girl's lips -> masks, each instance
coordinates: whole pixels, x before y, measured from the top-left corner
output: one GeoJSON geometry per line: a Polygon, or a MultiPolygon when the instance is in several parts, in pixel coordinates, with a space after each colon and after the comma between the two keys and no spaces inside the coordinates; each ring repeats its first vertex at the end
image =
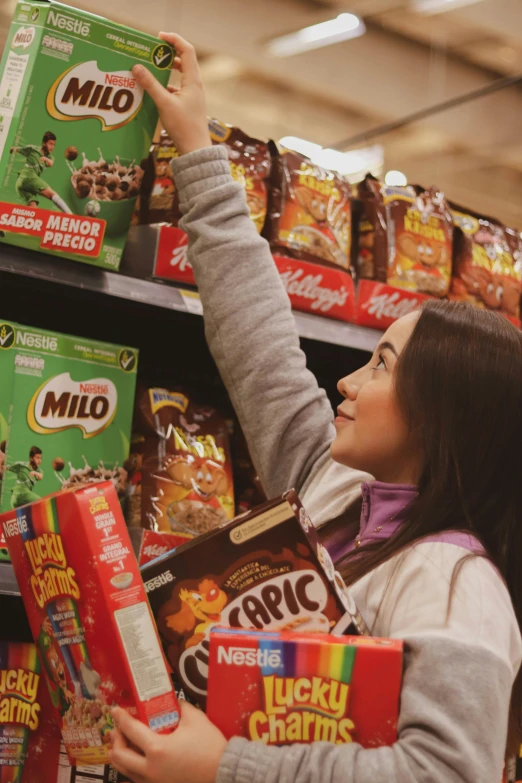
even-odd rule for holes
{"type": "Polygon", "coordinates": [[[343,415],[338,415],[335,419],[334,424],[339,424],[350,423],[354,421],[355,420],[351,418],[343,415]]]}

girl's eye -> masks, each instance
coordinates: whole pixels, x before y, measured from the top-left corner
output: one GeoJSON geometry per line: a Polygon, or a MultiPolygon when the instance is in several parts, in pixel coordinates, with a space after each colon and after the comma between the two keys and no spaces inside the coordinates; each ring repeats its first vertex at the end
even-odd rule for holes
{"type": "Polygon", "coordinates": [[[378,359],[379,359],[378,363],[377,364],[373,369],[378,370],[386,370],[386,364],[384,359],[382,355],[379,355],[378,359]]]}

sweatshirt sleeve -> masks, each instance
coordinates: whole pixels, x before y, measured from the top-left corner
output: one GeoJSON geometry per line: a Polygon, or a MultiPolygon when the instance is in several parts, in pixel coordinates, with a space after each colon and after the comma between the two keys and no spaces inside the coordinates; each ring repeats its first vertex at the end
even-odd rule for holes
{"type": "Polygon", "coordinates": [[[314,376],[307,368],[289,302],[273,261],[268,244],[257,232],[250,218],[243,189],[231,176],[226,149],[214,146],[173,160],[172,167],[184,216],[180,224],[189,236],[189,257],[199,289],[204,312],[206,338],[245,434],[253,460],[267,495],[274,496],[292,487],[300,490],[313,466],[328,449],[335,434],[332,409],[324,390],[320,389],[314,376]]]}

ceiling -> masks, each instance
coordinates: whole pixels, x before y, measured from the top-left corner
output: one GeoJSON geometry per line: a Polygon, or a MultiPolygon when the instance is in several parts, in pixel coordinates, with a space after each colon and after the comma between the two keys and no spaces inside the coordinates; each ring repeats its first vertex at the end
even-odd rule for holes
{"type": "MultiPolygon", "coordinates": [[[[361,137],[373,129],[438,103],[484,87],[502,77],[522,73],[522,0],[484,0],[432,17],[413,12],[411,0],[219,0],[72,0],[68,3],[151,32],[161,29],[175,29],[195,44],[200,54],[210,114],[260,137],[298,136],[323,145],[348,149],[351,137],[360,136],[359,145],[380,143],[385,147],[385,168],[402,170],[411,182],[441,187],[454,201],[522,228],[522,83],[499,92],[385,134],[361,137]],[[334,16],[343,11],[352,11],[364,17],[368,32],[360,38],[290,58],[276,59],[266,56],[264,41],[334,16]]],[[[11,0],[0,0],[0,48],[4,41],[14,4],[11,0]]]]}

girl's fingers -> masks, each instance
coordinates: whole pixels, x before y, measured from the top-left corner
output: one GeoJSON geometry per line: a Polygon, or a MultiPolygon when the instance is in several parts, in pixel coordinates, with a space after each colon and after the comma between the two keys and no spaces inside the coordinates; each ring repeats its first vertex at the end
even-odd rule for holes
{"type": "Polygon", "coordinates": [[[120,708],[113,708],[112,713],[116,721],[119,731],[137,748],[145,754],[150,746],[151,739],[154,739],[156,736],[153,731],[139,721],[130,716],[128,712],[120,708]]]}
{"type": "Polygon", "coordinates": [[[188,84],[201,81],[199,66],[195,50],[193,46],[180,36],[174,33],[167,33],[161,32],[158,36],[162,39],[173,45],[180,60],[180,68],[183,78],[183,84],[188,84]]]}
{"type": "Polygon", "coordinates": [[[196,719],[202,714],[201,711],[191,704],[184,699],[180,699],[180,704],[181,720],[188,721],[195,717],[196,719]]]}
{"type": "Polygon", "coordinates": [[[180,57],[175,57],[173,65],[173,69],[176,70],[180,71],[181,69],[181,61],[180,57]]]}
{"type": "Polygon", "coordinates": [[[131,778],[135,783],[139,783],[139,779],[145,776],[147,763],[145,757],[141,756],[127,746],[124,738],[118,730],[112,731],[113,741],[113,747],[109,754],[112,765],[122,774],[131,778]]]}
{"type": "Polygon", "coordinates": [[[179,94],[180,91],[179,88],[169,84],[168,86],[167,84],[167,89],[169,93],[174,95],[179,94]]]}
{"type": "Polygon", "coordinates": [[[132,72],[138,83],[151,97],[160,111],[167,103],[169,96],[168,91],[163,87],[152,73],[144,66],[138,64],[133,67],[132,72]]]}

